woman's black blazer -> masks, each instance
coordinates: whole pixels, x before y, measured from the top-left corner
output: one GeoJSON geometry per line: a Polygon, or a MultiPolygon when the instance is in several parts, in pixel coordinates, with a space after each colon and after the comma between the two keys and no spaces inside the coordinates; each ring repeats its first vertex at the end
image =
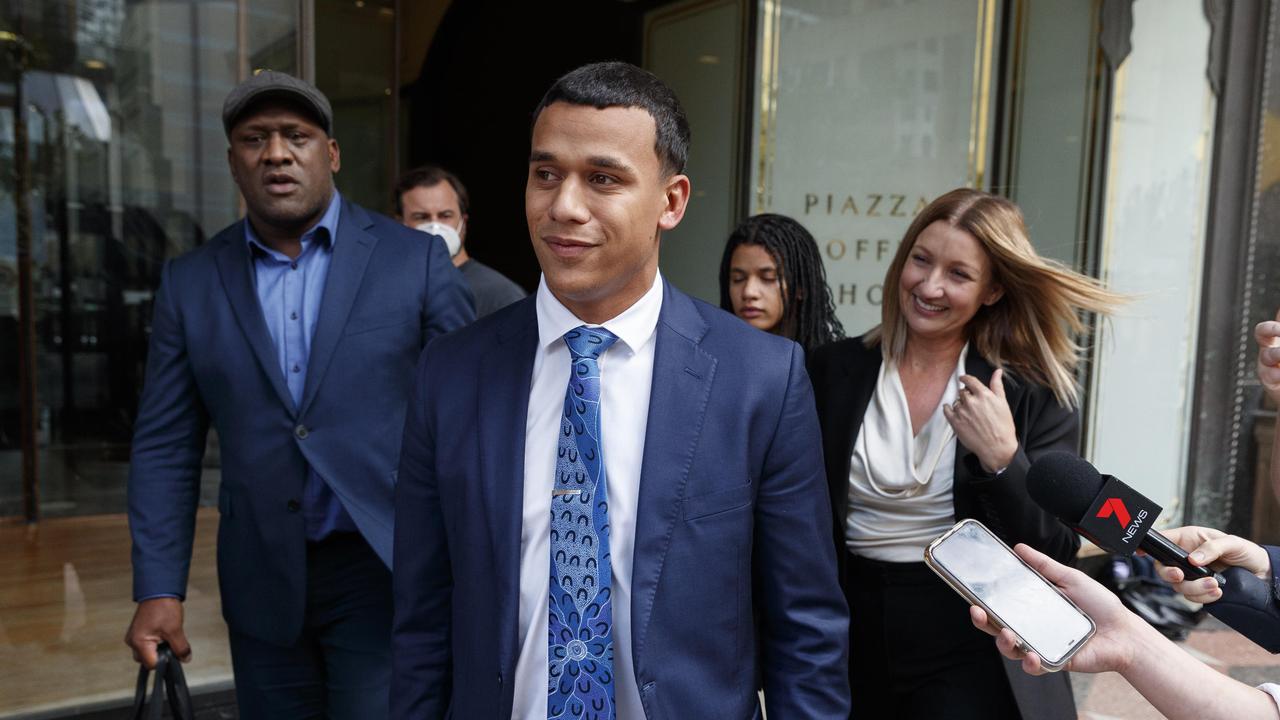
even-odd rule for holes
{"type": "MultiPolygon", "coordinates": [[[[974,518],[986,525],[1008,544],[1025,543],[1064,563],[1071,563],[1080,545],[1078,535],[1032,501],[1026,490],[1026,473],[1032,461],[1047,451],[1078,451],[1079,412],[1061,407],[1049,389],[1014,377],[1006,370],[1003,381],[1020,446],[1007,469],[998,476],[985,472],[973,451],[957,442],[953,491],[956,520],[974,518]]],[[[826,471],[834,516],[835,538],[840,556],[844,555],[850,465],[852,449],[877,381],[882,359],[879,347],[867,348],[861,337],[832,343],[816,350],[809,363],[823,438],[826,471]]],[[[988,386],[995,368],[972,348],[965,359],[966,372],[988,386]]]]}

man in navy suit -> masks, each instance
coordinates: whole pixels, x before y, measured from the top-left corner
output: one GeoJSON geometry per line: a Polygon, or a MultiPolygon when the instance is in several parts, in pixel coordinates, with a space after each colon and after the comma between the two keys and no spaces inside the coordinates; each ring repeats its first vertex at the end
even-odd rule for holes
{"type": "Polygon", "coordinates": [[[125,639],[140,662],[154,666],[158,642],[167,642],[184,660],[191,652],[182,624],[205,439],[211,422],[219,435],[222,461],[218,547],[219,580],[242,718],[385,718],[390,664],[393,492],[407,398],[421,350],[432,337],[465,325],[474,317],[471,300],[441,241],[422,242],[422,235],[341,198],[332,180],[341,163],[329,102],[312,84],[267,70],[232,90],[222,110],[231,173],[245,200],[248,215],[197,249],[166,264],[156,299],[145,384],[135,428],[128,496],[137,610],[125,639]]]}
{"type": "Polygon", "coordinates": [[[408,413],[396,502],[392,716],[398,718],[666,718],[759,718],[758,687],[771,718],[846,718],[850,712],[846,669],[848,613],[837,580],[817,418],[800,348],[675,290],[657,272],[661,233],[679,224],[689,198],[687,121],[673,93],[656,76],[623,62],[582,66],[555,82],[535,112],[526,191],[526,220],[543,275],[537,293],[434,343],[424,352],[408,413]]]}

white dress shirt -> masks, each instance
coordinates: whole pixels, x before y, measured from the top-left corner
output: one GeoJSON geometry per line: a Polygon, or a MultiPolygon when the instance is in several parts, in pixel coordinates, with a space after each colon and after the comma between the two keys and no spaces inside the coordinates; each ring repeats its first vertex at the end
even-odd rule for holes
{"type": "Polygon", "coordinates": [[[873,397],[869,403],[852,453],[849,482],[849,510],[845,532],[847,549],[856,555],[887,562],[923,562],[923,552],[928,543],[954,525],[953,481],[956,446],[955,434],[942,411],[942,405],[954,402],[958,394],[959,378],[963,375],[966,346],[936,408],[918,434],[914,436],[907,398],[895,362],[883,361],[873,397]]]}
{"type": "MultiPolygon", "coordinates": [[[[609,539],[612,562],[614,690],[618,717],[630,720],[644,717],[631,654],[631,586],[638,497],[653,374],[656,329],[664,291],[659,273],[648,292],[621,314],[602,325],[620,339],[599,360],[601,376],[601,439],[609,502],[609,539]]],[[[521,645],[515,673],[513,720],[546,720],[548,689],[548,607],[550,548],[550,511],[563,404],[571,367],[571,355],[562,338],[567,331],[585,324],[557,300],[541,280],[535,297],[539,337],[532,373],[525,438],[523,512],[521,543],[519,630],[521,645]]]]}

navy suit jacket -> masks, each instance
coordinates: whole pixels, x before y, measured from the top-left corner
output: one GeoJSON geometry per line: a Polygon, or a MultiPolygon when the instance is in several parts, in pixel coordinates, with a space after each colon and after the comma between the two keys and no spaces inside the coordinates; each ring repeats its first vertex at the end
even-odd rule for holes
{"type": "Polygon", "coordinates": [[[1216,601],[1203,606],[1210,614],[1271,653],[1280,653],[1280,546],[1262,546],[1268,555],[1271,572],[1270,580],[1262,580],[1240,567],[1228,567],[1221,572],[1228,580],[1221,597],[1216,601]]]}
{"type": "Polygon", "coordinates": [[[394,484],[407,399],[420,351],[432,337],[463,326],[474,317],[470,295],[441,243],[344,200],[319,316],[313,337],[302,403],[296,408],[283,376],[254,285],[244,219],[222,231],[204,245],[166,264],[156,299],[145,381],[133,441],[128,493],[135,599],[164,594],[185,596],[207,428],[211,422],[219,437],[222,469],[219,496],[218,568],[224,616],[232,630],[278,644],[291,644],[299,634],[304,613],[306,540],[300,504],[308,466],[326,480],[371,546],[387,564],[391,564],[394,484]]]}
{"type": "MultiPolygon", "coordinates": [[[[764,333],[667,285],[657,327],[653,380],[637,508],[632,595],[632,648],[636,679],[648,720],[696,718],[758,718],[757,688],[762,685],[771,718],[846,718],[850,709],[847,675],[848,612],[837,578],[819,427],[799,345],[764,333]]],[[[517,656],[526,415],[538,333],[533,295],[434,343],[424,352],[408,414],[396,501],[392,715],[397,718],[510,718],[517,656]]]]}

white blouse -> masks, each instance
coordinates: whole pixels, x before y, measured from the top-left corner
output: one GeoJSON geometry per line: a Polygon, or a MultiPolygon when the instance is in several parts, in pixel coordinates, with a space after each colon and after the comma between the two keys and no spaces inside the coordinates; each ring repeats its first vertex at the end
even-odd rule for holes
{"type": "Polygon", "coordinates": [[[1272,696],[1272,698],[1277,704],[1278,709],[1280,709],[1280,685],[1272,683],[1265,683],[1256,687],[1272,696]]]}
{"type": "Polygon", "coordinates": [[[942,406],[955,401],[964,369],[965,347],[936,409],[917,435],[913,436],[909,406],[895,362],[883,361],[873,397],[869,403],[852,453],[849,481],[849,510],[846,526],[846,544],[849,552],[872,559],[893,562],[921,562],[926,545],[954,525],[953,485],[956,442],[954,432],[943,413],[942,406]]]}

